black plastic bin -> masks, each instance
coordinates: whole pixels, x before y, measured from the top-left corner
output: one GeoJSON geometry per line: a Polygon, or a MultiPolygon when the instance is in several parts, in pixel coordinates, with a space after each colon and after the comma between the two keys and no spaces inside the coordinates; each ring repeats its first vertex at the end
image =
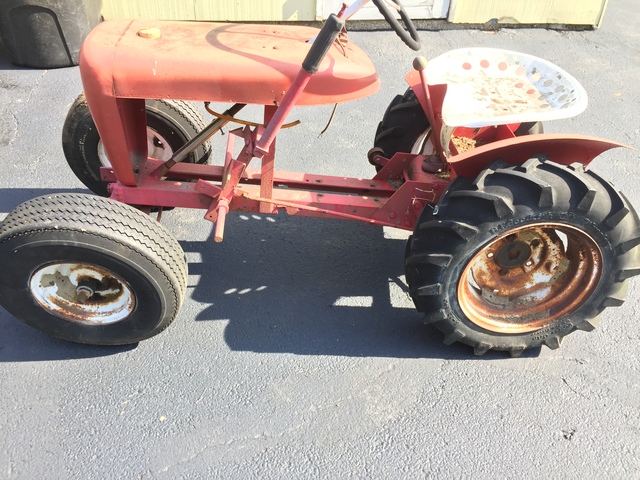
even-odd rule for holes
{"type": "Polygon", "coordinates": [[[77,65],[80,48],[85,37],[100,21],[102,0],[0,0],[0,32],[11,61],[17,65],[38,68],[53,68],[77,65]]]}

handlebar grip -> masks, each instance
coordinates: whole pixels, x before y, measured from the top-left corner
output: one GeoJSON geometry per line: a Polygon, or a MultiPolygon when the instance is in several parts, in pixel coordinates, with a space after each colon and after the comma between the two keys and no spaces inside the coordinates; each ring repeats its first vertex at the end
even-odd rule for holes
{"type": "Polygon", "coordinates": [[[345,20],[337,17],[335,14],[331,14],[323,26],[321,30],[307,54],[302,64],[303,69],[311,74],[315,74],[318,70],[320,64],[345,24],[345,20]]]}

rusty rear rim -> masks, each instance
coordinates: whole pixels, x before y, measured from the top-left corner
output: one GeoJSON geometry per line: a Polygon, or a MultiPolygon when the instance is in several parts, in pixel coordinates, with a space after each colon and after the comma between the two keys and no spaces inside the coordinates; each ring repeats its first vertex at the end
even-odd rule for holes
{"type": "Polygon", "coordinates": [[[124,280],[107,269],[90,264],[68,263],[54,263],[40,268],[32,275],[29,284],[31,294],[41,307],[50,313],[66,320],[79,323],[98,326],[114,324],[127,318],[135,308],[135,297],[131,288],[124,280]]]}
{"type": "Polygon", "coordinates": [[[593,293],[601,277],[603,264],[602,254],[596,242],[582,230],[568,225],[556,223],[541,223],[528,225],[511,230],[481,249],[469,262],[463,272],[458,285],[458,299],[461,309],[470,321],[482,328],[493,332],[513,334],[533,332],[545,327],[561,316],[574,311],[586,302],[593,293]]]}

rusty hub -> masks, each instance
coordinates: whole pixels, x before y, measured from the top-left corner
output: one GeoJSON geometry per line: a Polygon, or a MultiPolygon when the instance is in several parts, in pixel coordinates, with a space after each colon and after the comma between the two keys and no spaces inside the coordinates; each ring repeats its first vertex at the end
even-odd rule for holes
{"type": "Polygon", "coordinates": [[[602,254],[596,242],[582,230],[563,224],[530,224],[511,231],[481,249],[470,261],[465,268],[458,284],[458,301],[464,313],[470,321],[483,328],[494,332],[511,334],[532,332],[541,329],[560,316],[574,311],[588,299],[596,288],[602,273],[602,254]]]}
{"type": "Polygon", "coordinates": [[[135,297],[132,290],[126,282],[112,272],[104,268],[89,264],[61,263],[54,263],[40,268],[32,276],[29,283],[29,288],[34,299],[48,312],[69,321],[92,325],[107,325],[116,323],[128,317],[135,308],[135,297]]]}

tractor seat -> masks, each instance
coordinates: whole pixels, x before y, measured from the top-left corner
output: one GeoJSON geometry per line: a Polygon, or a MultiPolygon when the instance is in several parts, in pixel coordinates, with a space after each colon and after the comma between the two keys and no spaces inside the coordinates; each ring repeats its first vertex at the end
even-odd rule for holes
{"type": "Polygon", "coordinates": [[[480,127],[501,124],[544,121],[572,117],[584,111],[588,102],[586,92],[574,77],[550,62],[534,56],[506,50],[486,48],[455,49],[428,61],[425,72],[429,85],[446,84],[447,88],[442,111],[443,122],[449,127],[480,127]]]}
{"type": "MultiPolygon", "coordinates": [[[[296,76],[310,47],[307,41],[317,35],[319,29],[294,25],[263,25],[201,22],[108,20],[97,26],[87,37],[82,48],[80,65],[83,81],[99,85],[103,94],[123,98],[158,98],[269,105],[278,104],[296,76]]],[[[366,54],[351,42],[344,45],[334,44],[297,102],[301,105],[333,104],[368,96],[378,91],[380,84],[375,68],[366,54]]]]}

